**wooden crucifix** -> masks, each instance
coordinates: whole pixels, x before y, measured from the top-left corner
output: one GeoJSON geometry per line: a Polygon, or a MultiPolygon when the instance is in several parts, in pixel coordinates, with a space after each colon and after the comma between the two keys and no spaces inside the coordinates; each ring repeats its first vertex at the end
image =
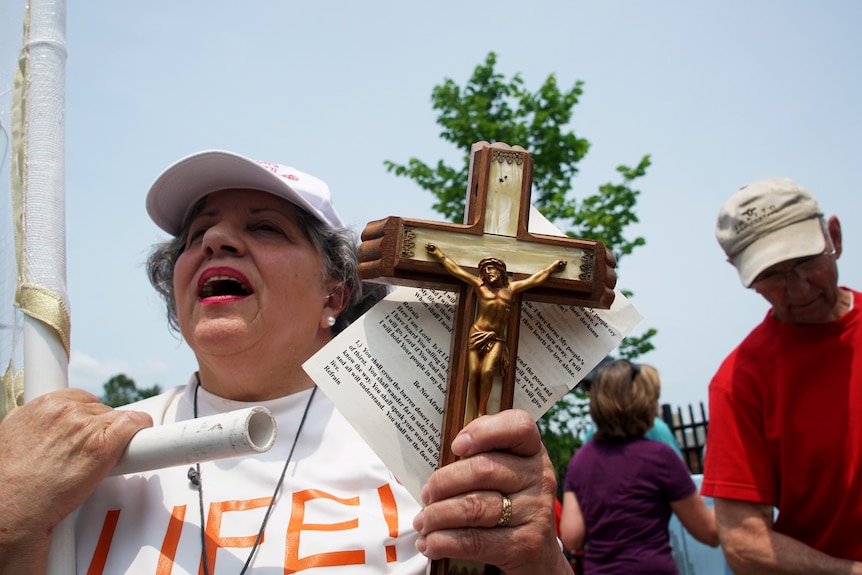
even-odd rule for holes
{"type": "MultiPolygon", "coordinates": [[[[516,365],[521,299],[608,309],[613,301],[616,276],[614,258],[599,241],[535,234],[528,232],[532,168],[531,154],[521,147],[498,143],[478,142],[473,144],[464,225],[393,217],[368,223],[361,237],[359,274],[362,279],[399,285],[458,291],[458,301],[454,320],[439,466],[455,461],[450,444],[462,427],[492,404],[504,409],[512,408],[516,369],[497,370],[498,395],[489,403],[477,370],[484,369],[479,354],[471,354],[470,336],[483,331],[485,343],[502,340],[495,353],[502,353],[501,364],[516,365]],[[512,275],[505,301],[483,302],[482,286],[494,273],[512,275]],[[501,317],[506,329],[498,329],[501,317]],[[490,322],[482,314],[495,316],[490,322]]],[[[444,560],[432,562],[431,575],[464,574],[493,575],[497,569],[474,562],[444,560]]]]}

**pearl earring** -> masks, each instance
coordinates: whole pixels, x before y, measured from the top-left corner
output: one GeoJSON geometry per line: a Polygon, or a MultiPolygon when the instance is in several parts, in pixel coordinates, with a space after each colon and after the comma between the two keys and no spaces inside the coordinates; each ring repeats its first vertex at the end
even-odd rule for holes
{"type": "Polygon", "coordinates": [[[334,316],[330,315],[331,316],[328,316],[326,321],[330,328],[334,326],[336,322],[336,318],[334,316]]]}

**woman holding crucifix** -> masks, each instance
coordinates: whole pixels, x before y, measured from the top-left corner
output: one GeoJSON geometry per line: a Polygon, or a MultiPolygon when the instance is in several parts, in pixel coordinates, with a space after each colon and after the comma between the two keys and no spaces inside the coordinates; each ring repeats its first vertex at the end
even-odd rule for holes
{"type": "MultiPolygon", "coordinates": [[[[147,266],[151,282],[166,302],[169,325],[178,329],[198,362],[187,383],[122,409],[111,409],[83,390],[65,389],[45,394],[9,412],[0,423],[0,484],[11,486],[0,499],[0,575],[46,573],[54,527],[74,511],[76,560],[68,569],[94,574],[153,573],[228,575],[278,572],[323,575],[423,575],[430,559],[466,559],[496,566],[506,575],[563,574],[570,572],[553,530],[554,472],[534,423],[524,410],[510,410],[471,422],[449,443],[459,460],[434,471],[416,502],[301,366],[380,295],[359,281],[355,238],[336,212],[326,183],[296,169],[214,149],[183,158],[157,177],[148,194],[148,214],[170,236],[153,248],[147,266]],[[133,435],[142,428],[222,413],[251,405],[266,406],[278,420],[279,434],[270,452],[223,460],[108,476],[133,435]]],[[[494,306],[485,303],[482,318],[493,329],[494,306]]]]}

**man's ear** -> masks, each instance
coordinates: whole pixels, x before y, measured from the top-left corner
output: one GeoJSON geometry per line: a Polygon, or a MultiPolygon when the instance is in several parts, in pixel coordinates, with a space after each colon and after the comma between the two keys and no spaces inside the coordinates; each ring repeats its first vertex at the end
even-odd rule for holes
{"type": "Polygon", "coordinates": [[[840,223],[836,215],[832,215],[826,222],[826,226],[835,250],[835,260],[840,257],[842,250],[842,236],[840,223]]]}

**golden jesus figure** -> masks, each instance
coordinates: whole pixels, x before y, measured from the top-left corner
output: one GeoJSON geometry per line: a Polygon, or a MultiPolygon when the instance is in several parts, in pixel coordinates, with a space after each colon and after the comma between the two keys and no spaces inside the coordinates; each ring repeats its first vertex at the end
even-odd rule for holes
{"type": "Polygon", "coordinates": [[[473,389],[477,416],[486,415],[494,378],[497,370],[504,378],[508,367],[507,327],[514,295],[544,283],[552,274],[562,271],[567,265],[566,260],[556,260],[553,264],[525,279],[509,282],[505,262],[496,258],[484,258],[478,263],[479,277],[465,271],[434,244],[427,243],[426,252],[444,266],[448,273],[472,286],[477,296],[477,313],[469,335],[469,352],[468,359],[469,389],[473,389]]]}

